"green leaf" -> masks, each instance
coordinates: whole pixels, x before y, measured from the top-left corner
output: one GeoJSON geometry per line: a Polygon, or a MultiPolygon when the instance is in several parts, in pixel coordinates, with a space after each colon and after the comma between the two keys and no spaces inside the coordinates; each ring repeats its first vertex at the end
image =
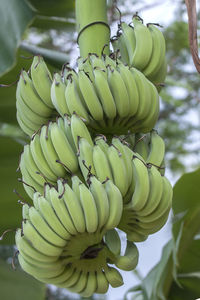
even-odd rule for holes
{"type": "Polygon", "coordinates": [[[75,20],[71,19],[61,18],[55,17],[37,16],[36,17],[31,25],[31,27],[39,28],[41,30],[46,30],[53,29],[67,31],[75,31],[75,20]]]}
{"type": "Polygon", "coordinates": [[[175,221],[173,225],[173,236],[176,241],[179,234],[180,230],[182,231],[178,249],[178,261],[183,260],[183,259],[189,250],[193,241],[194,237],[200,230],[200,207],[199,203],[200,195],[200,169],[196,170],[196,171],[189,173],[183,175],[174,186],[173,209],[175,221]]]}
{"type": "Polygon", "coordinates": [[[12,229],[13,231],[6,234],[5,235],[2,241],[0,241],[0,244],[13,244],[14,242],[15,229],[21,227],[22,213],[22,206],[16,201],[20,198],[13,192],[14,188],[23,197],[25,201],[30,201],[25,193],[22,183],[18,182],[17,178],[21,177],[21,173],[16,171],[19,162],[20,154],[23,149],[21,145],[12,139],[7,137],[0,137],[0,142],[1,146],[0,151],[0,180],[1,184],[0,213],[0,236],[8,229],[12,229]]]}
{"type": "Polygon", "coordinates": [[[53,16],[66,17],[70,17],[74,16],[75,8],[75,0],[56,0],[58,1],[52,0],[26,0],[27,4],[29,4],[31,8],[37,12],[37,14],[38,14],[46,16],[53,16]]]}
{"type": "Polygon", "coordinates": [[[69,61],[69,57],[67,54],[59,52],[60,51],[50,50],[45,48],[39,47],[29,44],[25,42],[22,42],[21,45],[21,49],[23,49],[33,54],[34,55],[38,55],[38,54],[42,55],[46,62],[50,63],[51,65],[56,67],[57,68],[61,68],[63,64],[64,64],[69,61]]]}
{"type": "Polygon", "coordinates": [[[28,275],[24,272],[19,269],[21,268],[17,268],[17,270],[13,270],[11,266],[2,260],[0,260],[0,281],[1,299],[6,300],[13,300],[11,299],[20,300],[44,300],[45,298],[45,294],[46,286],[43,284],[39,282],[32,277],[28,275]]]}
{"type": "Polygon", "coordinates": [[[1,44],[0,51],[0,76],[5,73],[13,67],[16,61],[16,54],[17,48],[22,38],[23,33],[27,27],[31,22],[35,14],[27,5],[23,0],[19,1],[13,0],[1,0],[0,19],[0,46],[1,44]]]}
{"type": "Polygon", "coordinates": [[[173,209],[174,215],[178,214],[182,212],[190,210],[194,210],[199,207],[200,191],[200,169],[197,170],[193,172],[184,174],[178,181],[175,185],[174,188],[173,205],[173,209]]]}
{"type": "Polygon", "coordinates": [[[179,286],[175,283],[172,284],[168,298],[168,299],[173,300],[197,300],[198,297],[198,300],[200,295],[199,286],[200,278],[192,277],[187,277],[183,278],[180,278],[179,280],[181,284],[181,287],[179,286]]]}

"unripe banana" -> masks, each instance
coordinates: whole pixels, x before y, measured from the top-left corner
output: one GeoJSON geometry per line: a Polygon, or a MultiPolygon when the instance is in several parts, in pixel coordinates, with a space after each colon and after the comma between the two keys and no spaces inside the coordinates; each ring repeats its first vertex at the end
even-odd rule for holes
{"type": "Polygon", "coordinates": [[[152,37],[147,27],[143,25],[140,19],[136,16],[133,19],[134,29],[136,42],[135,43],[135,49],[132,61],[130,61],[131,65],[140,70],[142,70],[145,68],[149,61],[152,53],[152,37]]]}
{"type": "Polygon", "coordinates": [[[71,115],[74,113],[75,113],[86,120],[87,121],[89,121],[89,117],[87,109],[82,101],[82,98],[80,98],[79,92],[78,92],[75,80],[71,77],[73,76],[69,77],[67,85],[65,92],[66,101],[68,109],[71,115]]]}
{"type": "Polygon", "coordinates": [[[51,99],[51,90],[52,78],[51,74],[46,65],[42,57],[40,56],[34,56],[34,58],[31,67],[31,76],[33,83],[34,86],[38,94],[46,105],[51,108],[53,108],[53,105],[51,99]]]}
{"type": "Polygon", "coordinates": [[[102,182],[106,180],[106,178],[113,180],[113,178],[111,168],[108,159],[106,155],[100,147],[99,145],[95,145],[93,148],[93,158],[94,168],[98,179],[102,182]],[[103,165],[103,169],[102,167],[103,165]]]}
{"type": "Polygon", "coordinates": [[[86,181],[90,175],[91,174],[95,175],[96,174],[93,162],[93,148],[84,137],[79,139],[78,148],[79,148],[78,155],[79,166],[80,166],[82,173],[86,181]]]}
{"type": "Polygon", "coordinates": [[[114,287],[118,287],[122,285],[123,285],[123,279],[119,271],[115,268],[111,267],[106,267],[108,268],[104,268],[104,270],[106,278],[113,288],[114,287]]]}
{"type": "Polygon", "coordinates": [[[98,229],[102,229],[104,225],[107,221],[109,217],[109,202],[107,194],[102,183],[94,176],[90,176],[89,181],[89,189],[92,194],[94,198],[98,213],[98,229]]]}
{"type": "Polygon", "coordinates": [[[115,100],[115,103],[119,117],[123,118],[129,115],[130,104],[129,103],[129,96],[124,82],[119,72],[115,69],[108,66],[107,71],[108,69],[108,82],[113,96],[115,100]]]}
{"type": "Polygon", "coordinates": [[[128,241],[127,242],[126,250],[124,256],[120,256],[117,258],[115,263],[117,267],[121,269],[126,271],[130,271],[136,268],[137,264],[138,264],[138,260],[139,254],[137,247],[132,242],[128,241]]]}
{"type": "Polygon", "coordinates": [[[127,172],[123,158],[121,152],[116,148],[112,145],[108,148],[107,156],[112,170],[113,178],[115,184],[119,189],[123,196],[125,195],[128,189],[128,181],[126,180],[126,176],[127,172]]]}
{"type": "Polygon", "coordinates": [[[87,232],[92,233],[96,231],[98,227],[98,213],[96,205],[94,198],[92,194],[84,184],[83,183],[79,185],[80,196],[80,200],[84,213],[87,232]]]}
{"type": "Polygon", "coordinates": [[[79,79],[79,83],[80,89],[84,99],[86,105],[93,119],[99,121],[103,120],[103,110],[95,91],[94,87],[90,79],[86,74],[84,71],[79,71],[78,75],[79,79]]]}
{"type": "Polygon", "coordinates": [[[116,257],[120,255],[121,249],[121,242],[118,232],[114,229],[110,229],[112,230],[107,231],[105,235],[105,240],[106,244],[110,250],[116,257]]]}
{"type": "Polygon", "coordinates": [[[119,190],[114,184],[111,180],[107,180],[104,184],[105,184],[105,189],[108,197],[109,203],[109,217],[105,225],[105,229],[112,229],[116,227],[119,223],[121,218],[123,206],[123,199],[121,194],[119,190]]]}
{"type": "Polygon", "coordinates": [[[85,124],[82,119],[75,114],[73,114],[71,118],[71,130],[74,142],[76,146],[76,147],[78,151],[78,141],[79,137],[85,138],[89,143],[92,147],[94,145],[90,134],[85,124]]]}
{"type": "Polygon", "coordinates": [[[78,162],[77,157],[72,148],[65,134],[62,130],[58,125],[57,123],[52,123],[50,129],[51,140],[55,150],[58,156],[59,161],[64,164],[69,172],[74,173],[76,173],[78,170],[78,162]]]}
{"type": "Polygon", "coordinates": [[[53,82],[51,88],[51,99],[53,104],[55,108],[62,117],[64,117],[65,114],[70,114],[70,112],[67,105],[65,95],[66,86],[63,81],[61,76],[59,73],[55,73],[54,75],[53,82]]]}

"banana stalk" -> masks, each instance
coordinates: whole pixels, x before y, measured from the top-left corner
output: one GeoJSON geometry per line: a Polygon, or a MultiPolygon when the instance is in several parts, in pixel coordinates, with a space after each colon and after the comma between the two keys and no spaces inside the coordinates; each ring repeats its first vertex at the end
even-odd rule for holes
{"type": "Polygon", "coordinates": [[[102,50],[104,54],[109,54],[110,50],[109,51],[110,29],[108,23],[106,9],[106,0],[76,0],[76,20],[78,36],[77,42],[78,42],[80,50],[80,56],[84,58],[88,57],[88,53],[95,53],[101,57],[102,50]]]}

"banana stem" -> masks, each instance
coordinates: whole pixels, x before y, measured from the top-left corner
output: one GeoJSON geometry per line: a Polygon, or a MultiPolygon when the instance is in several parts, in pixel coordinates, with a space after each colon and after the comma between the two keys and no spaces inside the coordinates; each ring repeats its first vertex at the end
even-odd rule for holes
{"type": "Polygon", "coordinates": [[[107,16],[107,9],[106,0],[76,0],[76,20],[78,35],[77,41],[79,45],[80,51],[80,55],[84,58],[88,57],[88,53],[95,53],[101,57],[102,52],[105,54],[109,54],[110,30],[108,23],[107,16]]]}

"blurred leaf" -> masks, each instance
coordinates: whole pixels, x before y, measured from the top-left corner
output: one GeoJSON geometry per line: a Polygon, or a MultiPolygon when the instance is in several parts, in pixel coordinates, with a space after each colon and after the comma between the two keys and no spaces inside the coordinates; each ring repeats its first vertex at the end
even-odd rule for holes
{"type": "Polygon", "coordinates": [[[197,170],[193,172],[184,174],[177,182],[174,187],[173,205],[173,209],[174,215],[178,214],[182,212],[190,210],[194,210],[199,207],[200,201],[200,169],[197,170]]]}
{"type": "Polygon", "coordinates": [[[44,300],[45,298],[45,294],[46,286],[25,273],[18,268],[17,270],[13,270],[11,266],[2,260],[0,260],[0,279],[1,299],[6,300],[28,300],[26,299],[33,300],[44,300]]]}
{"type": "Polygon", "coordinates": [[[5,73],[13,67],[16,61],[15,56],[16,56],[17,48],[24,32],[27,27],[31,22],[35,14],[27,5],[23,0],[19,1],[13,0],[1,0],[0,19],[0,45],[1,43],[0,52],[0,76],[5,73]]]}
{"type": "Polygon", "coordinates": [[[168,298],[169,297],[168,299],[173,300],[197,300],[197,298],[199,299],[200,294],[199,290],[199,286],[200,278],[192,277],[186,277],[184,278],[180,278],[179,280],[181,284],[181,287],[177,285],[177,284],[173,282],[170,291],[168,298]]]}
{"type": "Polygon", "coordinates": [[[22,145],[25,144],[27,137],[23,131],[17,125],[13,125],[5,123],[0,123],[0,136],[3,136],[12,138],[16,141],[22,144],[22,145]]]}
{"type": "MultiPolygon", "coordinates": [[[[0,180],[1,196],[0,203],[1,207],[0,212],[0,237],[4,231],[8,229],[12,229],[14,230],[19,227],[21,227],[22,213],[22,206],[16,201],[20,198],[13,192],[14,188],[27,201],[28,197],[27,197],[23,188],[22,183],[18,182],[17,178],[21,177],[20,172],[16,172],[17,167],[19,162],[20,154],[23,148],[15,141],[9,138],[5,137],[0,137],[0,142],[1,146],[0,151],[0,180]]],[[[14,232],[8,232],[4,237],[0,244],[14,244],[14,232]]]]}
{"type": "Polygon", "coordinates": [[[33,27],[38,28],[44,30],[54,29],[66,31],[75,31],[75,20],[71,19],[62,18],[52,17],[41,16],[37,16],[34,20],[30,27],[33,27]]]}
{"type": "Polygon", "coordinates": [[[46,16],[53,16],[66,17],[70,17],[74,16],[75,8],[75,0],[56,0],[58,1],[52,0],[26,0],[27,4],[29,4],[31,8],[37,12],[37,14],[38,14],[46,16]]]}
{"type": "Polygon", "coordinates": [[[57,68],[61,68],[63,64],[65,64],[68,60],[69,62],[69,57],[67,54],[57,51],[35,46],[27,43],[26,42],[22,42],[21,44],[21,48],[33,54],[33,55],[37,55],[39,54],[43,56],[46,62],[50,63],[51,65],[56,67],[57,68]]]}

